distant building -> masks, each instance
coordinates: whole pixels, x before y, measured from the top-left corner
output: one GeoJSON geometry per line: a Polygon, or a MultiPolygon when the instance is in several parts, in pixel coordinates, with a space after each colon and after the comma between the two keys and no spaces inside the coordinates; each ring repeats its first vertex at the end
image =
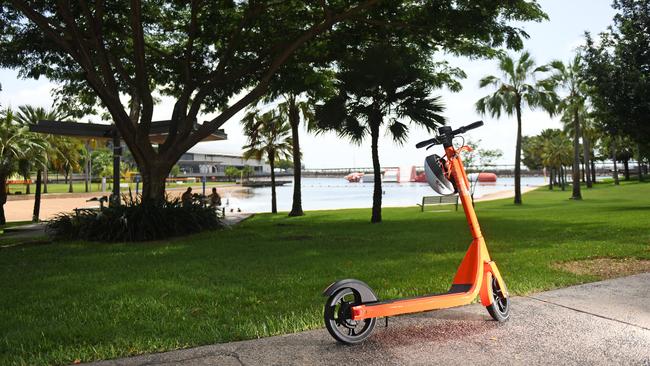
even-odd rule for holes
{"type": "Polygon", "coordinates": [[[245,165],[253,168],[255,174],[266,174],[270,173],[270,166],[262,161],[253,159],[244,159],[241,155],[227,154],[216,154],[194,153],[189,152],[182,155],[178,162],[181,172],[186,176],[202,176],[204,175],[217,177],[221,177],[225,176],[225,168],[232,166],[242,169],[245,165]]]}

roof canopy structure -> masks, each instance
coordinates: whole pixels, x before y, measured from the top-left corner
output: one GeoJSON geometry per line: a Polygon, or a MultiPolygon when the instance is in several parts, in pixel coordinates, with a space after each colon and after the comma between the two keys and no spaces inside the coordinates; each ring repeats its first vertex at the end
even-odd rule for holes
{"type": "MultiPolygon", "coordinates": [[[[84,139],[112,139],[116,130],[115,125],[59,121],[45,120],[40,120],[37,124],[30,126],[30,131],[34,132],[73,137],[84,139]]],[[[163,121],[153,121],[151,125],[149,138],[151,142],[159,144],[163,143],[167,137],[170,125],[170,120],[163,121]]],[[[227,136],[222,128],[213,133],[201,141],[213,141],[226,140],[227,136]]]]}
{"type": "MultiPolygon", "coordinates": [[[[114,125],[46,120],[40,120],[36,125],[30,125],[30,131],[32,132],[64,136],[89,140],[92,139],[113,140],[113,192],[110,200],[110,204],[119,206],[121,203],[120,188],[119,180],[120,182],[120,157],[122,153],[122,149],[119,141],[120,137],[117,129],[114,125]]],[[[151,124],[149,138],[152,143],[161,144],[166,140],[170,126],[171,121],[167,120],[165,121],[153,121],[151,124]]],[[[220,129],[213,133],[201,141],[211,141],[226,140],[227,136],[224,130],[220,129]]],[[[138,186],[136,184],[136,195],[138,186]]]]}

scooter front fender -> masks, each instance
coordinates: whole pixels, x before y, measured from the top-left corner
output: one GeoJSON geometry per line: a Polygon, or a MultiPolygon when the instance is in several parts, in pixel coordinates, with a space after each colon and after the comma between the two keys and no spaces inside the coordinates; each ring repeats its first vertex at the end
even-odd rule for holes
{"type": "Polygon", "coordinates": [[[480,299],[483,306],[488,306],[492,304],[492,279],[494,276],[499,284],[499,286],[507,298],[509,296],[505,282],[502,277],[495,262],[494,261],[484,262],[484,272],[480,294],[480,299]]]}
{"type": "Polygon", "coordinates": [[[376,302],[378,299],[376,295],[372,289],[365,283],[361,281],[354,279],[344,279],[333,283],[326,288],[323,292],[323,296],[329,297],[335,293],[339,290],[343,288],[350,288],[354,291],[358,293],[363,303],[376,302]]]}

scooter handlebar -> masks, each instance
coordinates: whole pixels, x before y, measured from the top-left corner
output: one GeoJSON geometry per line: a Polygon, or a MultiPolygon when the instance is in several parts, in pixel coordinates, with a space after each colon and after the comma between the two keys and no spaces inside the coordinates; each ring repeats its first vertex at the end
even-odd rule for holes
{"type": "Polygon", "coordinates": [[[483,126],[484,122],[482,121],[477,121],[475,122],[470,124],[459,128],[452,132],[453,135],[461,134],[473,129],[483,126]]]}
{"type": "Polygon", "coordinates": [[[420,148],[433,144],[437,144],[439,143],[437,138],[430,138],[432,139],[425,140],[420,142],[416,144],[416,148],[420,148]]]}
{"type": "MultiPolygon", "coordinates": [[[[470,130],[483,126],[484,122],[482,121],[477,121],[470,124],[459,128],[453,131],[446,136],[454,137],[453,136],[464,133],[470,130]]],[[[420,148],[432,145],[440,144],[442,142],[437,138],[432,138],[427,140],[422,141],[416,144],[416,148],[420,148]]]]}

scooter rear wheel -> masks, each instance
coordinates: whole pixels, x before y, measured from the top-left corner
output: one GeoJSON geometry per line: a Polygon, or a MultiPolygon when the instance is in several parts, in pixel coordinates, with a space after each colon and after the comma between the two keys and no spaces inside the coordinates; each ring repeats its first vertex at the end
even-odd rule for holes
{"type": "Polygon", "coordinates": [[[362,303],[360,295],[351,288],[343,288],[330,296],[327,300],[324,310],[324,318],[326,327],[331,336],[339,342],[346,344],[357,344],[363,342],[370,334],[374,328],[376,323],[376,318],[365,319],[357,321],[351,319],[351,308],[362,303]]]}
{"type": "Polygon", "coordinates": [[[493,319],[499,322],[506,322],[509,318],[509,299],[504,293],[500,287],[496,277],[492,276],[492,304],[486,307],[486,308],[493,319]]]}

